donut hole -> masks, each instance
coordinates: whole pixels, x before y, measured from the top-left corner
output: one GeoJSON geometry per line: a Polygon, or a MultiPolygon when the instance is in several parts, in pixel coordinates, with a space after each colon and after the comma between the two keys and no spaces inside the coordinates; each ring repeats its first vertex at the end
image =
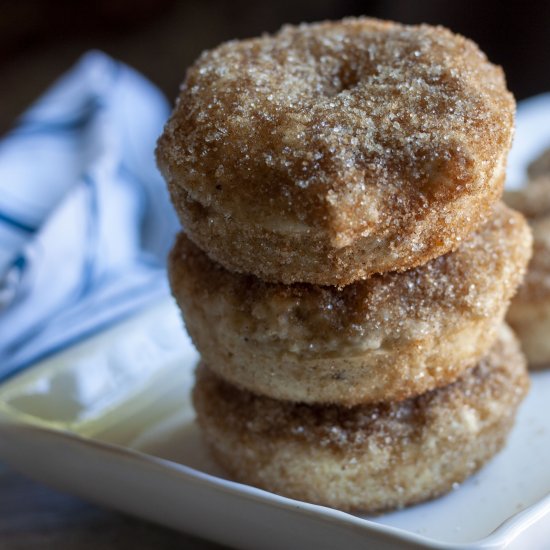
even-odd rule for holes
{"type": "Polygon", "coordinates": [[[337,93],[336,95],[344,91],[353,89],[359,84],[360,80],[358,73],[356,70],[350,67],[343,67],[340,72],[338,76],[339,85],[337,88],[337,93]]]}
{"type": "Polygon", "coordinates": [[[352,90],[360,84],[361,78],[357,68],[347,65],[342,65],[336,72],[326,75],[326,82],[324,86],[322,86],[322,95],[332,98],[346,91],[352,90]]]}

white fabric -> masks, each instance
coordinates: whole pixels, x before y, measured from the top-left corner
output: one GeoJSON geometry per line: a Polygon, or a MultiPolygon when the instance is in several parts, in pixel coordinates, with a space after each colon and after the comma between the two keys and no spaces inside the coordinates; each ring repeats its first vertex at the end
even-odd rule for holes
{"type": "Polygon", "coordinates": [[[155,142],[169,113],[168,105],[160,92],[135,71],[99,52],[89,52],[21,117],[16,128],[0,143],[0,378],[107,325],[167,293],[165,259],[177,229],[177,223],[163,182],[154,163],[155,142]]]}

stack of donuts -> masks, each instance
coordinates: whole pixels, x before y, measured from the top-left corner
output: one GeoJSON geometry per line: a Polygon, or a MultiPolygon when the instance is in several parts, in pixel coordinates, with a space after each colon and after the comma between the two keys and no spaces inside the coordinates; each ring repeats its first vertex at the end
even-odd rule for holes
{"type": "Polygon", "coordinates": [[[158,143],[157,158],[185,232],[180,234],[168,262],[171,286],[189,332],[201,355],[193,397],[199,423],[216,460],[234,479],[290,497],[343,509],[378,512],[425,500],[450,490],[479,468],[503,446],[528,385],[525,362],[515,338],[503,319],[530,257],[531,233],[523,217],[500,203],[507,155],[512,139],[515,104],[500,69],[490,64],[474,43],[439,27],[411,26],[362,18],[284,28],[273,36],[229,42],[203,54],[189,70],[174,111],[158,143]]]}

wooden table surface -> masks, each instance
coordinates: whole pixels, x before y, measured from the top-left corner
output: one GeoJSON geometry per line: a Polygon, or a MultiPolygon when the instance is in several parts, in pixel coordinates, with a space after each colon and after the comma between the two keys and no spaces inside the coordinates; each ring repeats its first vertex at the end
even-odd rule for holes
{"type": "Polygon", "coordinates": [[[52,490],[30,480],[8,469],[0,464],[0,550],[7,550],[133,550],[148,549],[221,550],[223,547],[108,510],[100,508],[73,497],[52,490]]]}

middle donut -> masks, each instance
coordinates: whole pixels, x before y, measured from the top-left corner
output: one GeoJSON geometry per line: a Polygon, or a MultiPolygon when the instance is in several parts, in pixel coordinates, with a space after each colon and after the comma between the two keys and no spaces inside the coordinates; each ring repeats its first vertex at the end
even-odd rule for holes
{"type": "Polygon", "coordinates": [[[468,368],[474,366],[493,344],[510,300],[522,278],[531,252],[531,233],[522,215],[498,203],[490,220],[465,240],[457,250],[406,272],[377,275],[340,288],[307,284],[285,285],[265,282],[252,275],[235,274],[214,262],[182,233],[170,256],[169,273],[173,293],[183,313],[187,328],[202,357],[212,370],[230,382],[254,393],[278,399],[311,403],[332,403],[350,406],[363,403],[401,400],[453,382],[468,368]]]}

